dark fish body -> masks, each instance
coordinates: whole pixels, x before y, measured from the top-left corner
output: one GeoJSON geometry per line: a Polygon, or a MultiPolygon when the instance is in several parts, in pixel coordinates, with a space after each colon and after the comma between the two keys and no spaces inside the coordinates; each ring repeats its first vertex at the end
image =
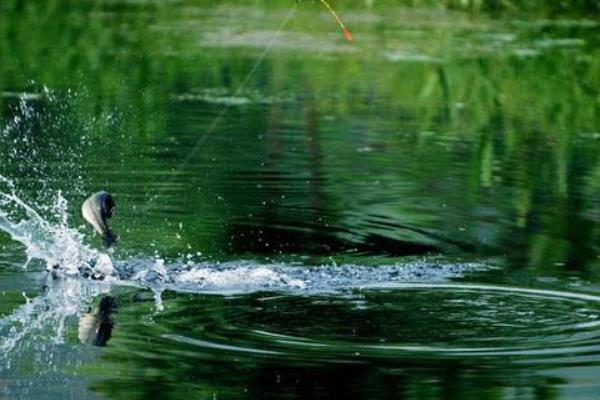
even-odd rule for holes
{"type": "Polygon", "coordinates": [[[115,233],[110,230],[107,220],[111,218],[116,208],[113,198],[107,191],[100,191],[87,198],[83,203],[81,208],[82,216],[101,236],[106,247],[110,247],[117,241],[118,237],[115,233]]]}

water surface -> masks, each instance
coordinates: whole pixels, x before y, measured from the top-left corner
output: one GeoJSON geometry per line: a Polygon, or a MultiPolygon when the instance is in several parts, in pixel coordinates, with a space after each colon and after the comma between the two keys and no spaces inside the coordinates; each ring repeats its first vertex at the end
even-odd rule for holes
{"type": "Polygon", "coordinates": [[[600,395],[600,270],[598,242],[600,213],[599,25],[594,16],[548,19],[529,14],[485,15],[427,9],[386,8],[338,4],[356,40],[349,45],[319,4],[293,3],[114,2],[65,4],[49,0],[25,5],[15,0],[0,4],[0,393],[7,398],[343,398],[456,399],[460,398],[591,399],[600,395]],[[102,188],[114,193],[118,209],[112,225],[120,236],[120,244],[108,253],[78,215],[84,197],[102,188]],[[105,268],[93,280],[81,271],[87,268],[105,268]]]}

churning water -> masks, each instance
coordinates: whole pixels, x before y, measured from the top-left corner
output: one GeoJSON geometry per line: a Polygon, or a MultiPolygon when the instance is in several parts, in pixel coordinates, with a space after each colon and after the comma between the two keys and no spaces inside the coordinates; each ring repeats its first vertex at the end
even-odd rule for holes
{"type": "MultiPolygon", "coordinates": [[[[459,277],[470,271],[483,270],[485,265],[473,264],[447,264],[424,262],[408,262],[391,265],[364,266],[347,264],[314,266],[246,261],[224,262],[192,262],[193,255],[188,255],[185,260],[167,264],[158,256],[149,259],[133,258],[126,260],[114,260],[109,253],[94,249],[83,242],[84,234],[78,229],[70,227],[65,200],[59,191],[56,195],[56,201],[50,211],[55,213],[56,222],[51,222],[43,218],[38,211],[18,197],[14,191],[8,193],[0,192],[0,229],[9,234],[13,240],[23,245],[27,259],[24,268],[33,260],[40,260],[48,273],[49,287],[59,287],[38,298],[31,299],[24,295],[25,304],[2,321],[2,326],[8,331],[3,340],[3,355],[10,355],[13,348],[28,330],[55,325],[57,333],[54,341],[63,341],[64,319],[76,315],[96,296],[108,292],[111,286],[130,286],[154,290],[158,312],[163,310],[160,293],[165,290],[196,293],[213,293],[225,295],[264,291],[275,291],[309,295],[324,293],[344,293],[363,288],[391,287],[408,282],[443,282],[452,277],[459,277]],[[14,323],[19,323],[24,330],[15,330],[14,323]],[[23,215],[22,219],[13,220],[13,215],[23,215]],[[67,285],[55,282],[67,279],[67,285]]],[[[7,188],[15,188],[14,183],[4,177],[0,178],[7,188]]]]}

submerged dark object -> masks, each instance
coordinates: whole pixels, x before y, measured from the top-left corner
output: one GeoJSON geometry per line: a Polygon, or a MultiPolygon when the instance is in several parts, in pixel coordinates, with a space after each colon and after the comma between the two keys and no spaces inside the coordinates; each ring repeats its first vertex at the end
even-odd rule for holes
{"type": "Polygon", "coordinates": [[[81,209],[83,218],[101,235],[105,246],[109,247],[116,243],[118,236],[110,230],[107,220],[111,218],[115,211],[116,206],[112,197],[107,191],[100,191],[87,198],[83,203],[81,209]]]}
{"type": "Polygon", "coordinates": [[[79,323],[78,336],[81,342],[90,344],[96,346],[105,346],[108,341],[111,337],[114,324],[111,318],[111,314],[117,310],[117,302],[112,296],[104,296],[101,300],[96,311],[94,312],[90,311],[81,317],[79,323]]]}

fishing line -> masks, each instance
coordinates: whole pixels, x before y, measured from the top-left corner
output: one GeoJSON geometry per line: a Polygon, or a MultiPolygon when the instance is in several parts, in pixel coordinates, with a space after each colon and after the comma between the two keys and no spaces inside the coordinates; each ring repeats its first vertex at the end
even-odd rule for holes
{"type": "MultiPolygon", "coordinates": [[[[274,35],[271,39],[241,83],[234,92],[234,97],[238,97],[250,79],[255,73],[260,65],[270,52],[277,41],[283,29],[296,10],[297,4],[295,2],[288,12],[279,24],[274,35]]],[[[181,169],[187,165],[192,157],[197,151],[206,141],[208,137],[215,129],[232,105],[226,104],[215,117],[206,131],[197,141],[187,155],[175,169],[181,169]]],[[[319,0],[332,15],[342,29],[344,36],[349,43],[353,41],[352,35],[339,16],[326,0],[319,0]]]]}
{"type": "MultiPolygon", "coordinates": [[[[247,74],[243,80],[234,92],[234,97],[238,97],[250,79],[255,73],[260,65],[268,55],[278,39],[283,29],[296,10],[297,5],[295,2],[293,5],[279,24],[275,33],[247,74]]],[[[192,157],[203,144],[204,144],[208,137],[215,129],[232,105],[226,104],[215,117],[206,131],[196,142],[185,158],[178,165],[175,169],[180,170],[188,164],[192,157]]]]}
{"type": "Polygon", "coordinates": [[[335,11],[329,4],[326,0],[320,0],[323,5],[327,8],[339,25],[342,29],[343,34],[346,39],[348,42],[352,42],[353,40],[352,36],[350,32],[341,19],[335,11]]]}

